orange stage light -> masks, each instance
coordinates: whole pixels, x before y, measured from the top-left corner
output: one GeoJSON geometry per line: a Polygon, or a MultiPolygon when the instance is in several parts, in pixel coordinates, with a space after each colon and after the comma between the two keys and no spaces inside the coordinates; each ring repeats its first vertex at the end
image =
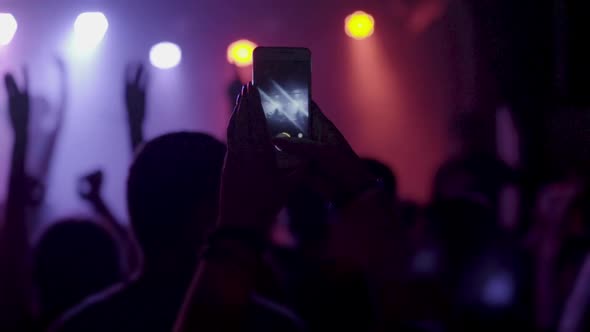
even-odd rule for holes
{"type": "Polygon", "coordinates": [[[257,45],[249,40],[242,39],[234,42],[229,45],[227,51],[227,59],[230,64],[234,64],[239,67],[245,67],[251,65],[253,60],[253,52],[257,45]]]}

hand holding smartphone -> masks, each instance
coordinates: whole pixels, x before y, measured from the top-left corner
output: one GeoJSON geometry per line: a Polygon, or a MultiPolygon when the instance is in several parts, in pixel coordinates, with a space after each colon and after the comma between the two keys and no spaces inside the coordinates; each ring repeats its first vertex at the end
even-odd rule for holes
{"type": "MultiPolygon", "coordinates": [[[[311,52],[306,48],[272,47],[259,47],[254,50],[253,81],[258,89],[271,137],[304,138],[310,139],[310,120],[309,113],[311,101],[311,52]]],[[[291,168],[298,163],[295,158],[277,150],[278,164],[280,168],[291,168]]]]}

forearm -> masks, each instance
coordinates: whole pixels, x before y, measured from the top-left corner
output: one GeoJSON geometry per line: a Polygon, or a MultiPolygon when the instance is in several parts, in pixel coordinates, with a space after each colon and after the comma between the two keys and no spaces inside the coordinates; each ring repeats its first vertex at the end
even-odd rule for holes
{"type": "Polygon", "coordinates": [[[243,330],[247,317],[248,305],[250,301],[250,296],[255,284],[259,257],[248,248],[240,248],[233,244],[226,243],[221,250],[227,250],[233,252],[220,255],[216,254],[200,263],[187,298],[176,325],[175,332],[210,331],[236,331],[243,330]]]}
{"type": "Polygon", "coordinates": [[[135,240],[129,231],[119,223],[106,204],[101,198],[99,201],[94,203],[94,207],[98,214],[102,216],[105,222],[105,226],[115,237],[124,261],[122,263],[124,271],[127,276],[130,276],[138,270],[140,262],[140,255],[135,240]]]}
{"type": "MultiPolygon", "coordinates": [[[[11,224],[16,224],[16,221],[24,219],[24,211],[26,203],[27,185],[26,180],[25,161],[26,151],[28,140],[26,135],[20,135],[20,137],[15,137],[15,140],[12,153],[7,202],[5,219],[7,223],[6,227],[11,224]]],[[[19,223],[17,224],[21,225],[24,223],[19,223]]]]}
{"type": "Polygon", "coordinates": [[[135,153],[138,147],[144,142],[144,138],[142,124],[132,123],[134,122],[130,119],[129,121],[130,123],[129,127],[132,152],[135,153]]]}
{"type": "Polygon", "coordinates": [[[30,251],[28,243],[28,233],[26,225],[25,211],[27,198],[27,188],[25,168],[25,155],[27,143],[26,137],[16,137],[13,149],[6,210],[4,223],[0,231],[0,280],[0,309],[10,317],[13,317],[13,322],[21,321],[31,315],[30,288],[31,284],[30,271],[30,251]]]}
{"type": "Polygon", "coordinates": [[[14,255],[22,256],[28,250],[28,234],[25,219],[25,213],[27,198],[27,185],[25,167],[25,158],[27,143],[27,137],[17,137],[13,148],[11,164],[11,169],[9,181],[7,202],[5,214],[5,223],[2,227],[1,236],[3,245],[8,245],[14,255]]]}

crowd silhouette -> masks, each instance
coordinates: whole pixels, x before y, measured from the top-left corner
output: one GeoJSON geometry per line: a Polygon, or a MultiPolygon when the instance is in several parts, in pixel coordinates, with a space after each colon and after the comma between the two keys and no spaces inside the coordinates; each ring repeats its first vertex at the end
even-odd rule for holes
{"type": "MultiPolygon", "coordinates": [[[[334,124],[312,102],[310,139],[271,138],[257,89],[251,82],[241,88],[228,127],[225,143],[203,133],[175,132],[144,141],[147,75],[142,65],[128,67],[124,95],[133,161],[128,170],[126,196],[130,227],[123,226],[110,211],[101,194],[103,173],[99,169],[79,179],[78,195],[96,211],[99,219],[70,218],[52,223],[34,244],[30,246],[28,221],[38,215],[36,208],[43,197],[45,174],[28,170],[28,150],[44,149],[46,171],[61,124],[65,104],[59,106],[50,140],[41,146],[32,146],[30,131],[38,125],[31,111],[36,99],[29,94],[27,72],[21,85],[11,73],[3,77],[8,98],[8,113],[14,136],[7,199],[1,214],[0,243],[0,331],[316,331],[588,331],[590,327],[590,201],[587,174],[569,174],[538,185],[531,201],[506,206],[506,188],[520,188],[524,175],[494,155],[469,153],[446,161],[435,174],[431,200],[426,206],[399,199],[395,174],[380,161],[360,158],[334,124]],[[286,169],[278,168],[275,147],[299,160],[297,167],[286,169]],[[517,227],[501,222],[505,215],[517,216],[517,227]]],[[[65,78],[65,64],[58,62],[65,78]]]]}

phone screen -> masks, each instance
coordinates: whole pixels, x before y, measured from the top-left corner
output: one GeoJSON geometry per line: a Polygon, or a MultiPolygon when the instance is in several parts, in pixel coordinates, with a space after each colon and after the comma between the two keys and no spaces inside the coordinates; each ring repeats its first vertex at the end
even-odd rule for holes
{"type": "Polygon", "coordinates": [[[260,92],[262,105],[272,137],[281,137],[304,138],[309,137],[310,78],[311,70],[309,59],[273,59],[266,58],[255,62],[254,75],[254,81],[260,92]]]}

